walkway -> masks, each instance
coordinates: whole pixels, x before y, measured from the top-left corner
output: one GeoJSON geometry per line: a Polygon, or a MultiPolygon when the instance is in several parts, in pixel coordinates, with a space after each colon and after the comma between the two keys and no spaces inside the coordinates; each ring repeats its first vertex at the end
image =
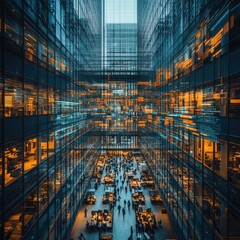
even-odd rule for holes
{"type": "MultiPolygon", "coordinates": [[[[86,223],[91,221],[91,210],[108,209],[109,211],[109,205],[102,204],[102,197],[104,193],[104,184],[101,184],[96,192],[97,202],[93,205],[83,205],[79,212],[73,227],[70,237],[70,239],[77,240],[80,233],[84,233],[83,234],[87,240],[99,240],[98,232],[90,232],[86,231],[86,223]],[[86,219],[84,216],[84,211],[86,207],[88,209],[88,213],[86,219]]],[[[123,217],[122,211],[118,212],[117,206],[119,205],[119,200],[114,208],[113,231],[113,240],[127,240],[131,234],[131,225],[133,228],[133,240],[136,240],[138,236],[140,239],[144,239],[142,232],[137,235],[135,224],[136,224],[135,213],[131,206],[129,211],[126,203],[125,209],[126,211],[125,217],[123,217]]],[[[156,221],[162,220],[162,228],[158,227],[155,231],[155,240],[176,239],[172,228],[169,222],[168,214],[162,214],[161,210],[161,206],[157,205],[153,205],[150,200],[149,192],[147,188],[144,189],[142,188],[145,198],[145,204],[144,209],[151,208],[156,217],[156,221]]],[[[121,197],[120,204],[123,207],[124,205],[124,199],[131,201],[131,193],[128,186],[127,194],[123,189],[119,194],[121,197]]],[[[118,174],[116,179],[119,179],[120,184],[120,175],[124,175],[122,170],[118,174]]],[[[140,178],[140,173],[141,172],[137,171],[137,177],[140,178]]],[[[105,169],[101,178],[105,176],[106,172],[105,169]]],[[[134,162],[134,167],[136,167],[136,162],[134,162]]],[[[125,180],[124,187],[127,185],[125,180]]],[[[120,156],[117,160],[120,161],[120,156]]]]}

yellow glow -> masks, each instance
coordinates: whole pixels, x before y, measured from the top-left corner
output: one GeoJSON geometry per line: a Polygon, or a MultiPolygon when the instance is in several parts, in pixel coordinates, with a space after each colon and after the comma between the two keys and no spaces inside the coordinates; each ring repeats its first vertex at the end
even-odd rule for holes
{"type": "Polygon", "coordinates": [[[235,104],[239,104],[240,103],[240,99],[230,99],[230,103],[235,104]]]}

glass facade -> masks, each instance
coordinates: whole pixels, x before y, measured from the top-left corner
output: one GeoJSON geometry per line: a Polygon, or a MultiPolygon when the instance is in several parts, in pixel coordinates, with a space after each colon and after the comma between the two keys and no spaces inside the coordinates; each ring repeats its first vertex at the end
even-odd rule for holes
{"type": "Polygon", "coordinates": [[[105,67],[106,71],[135,71],[137,70],[137,24],[120,24],[114,23],[116,24],[107,23],[106,26],[106,62],[105,67]]]}
{"type": "Polygon", "coordinates": [[[147,159],[151,159],[149,164],[156,179],[169,211],[179,239],[240,239],[239,230],[240,225],[239,204],[240,197],[239,178],[240,167],[238,159],[239,147],[239,100],[238,95],[240,66],[238,61],[234,60],[239,58],[239,12],[240,6],[238,1],[206,1],[202,0],[188,1],[170,0],[148,1],[138,0],[139,51],[150,64],[155,72],[151,86],[145,88],[144,93],[153,106],[154,112],[145,127],[158,133],[158,138],[149,136],[141,139],[140,145],[147,159]]]}
{"type": "Polygon", "coordinates": [[[12,0],[0,0],[0,224],[0,239],[67,239],[94,172],[97,158],[102,152],[133,151],[143,154],[168,211],[178,239],[240,239],[240,57],[240,1],[216,0],[12,0]]]}
{"type": "Polygon", "coordinates": [[[98,137],[85,134],[94,126],[85,109],[86,100],[80,84],[81,72],[99,68],[94,62],[101,58],[101,21],[102,17],[101,6],[101,1],[95,0],[83,1],[37,0],[17,0],[9,1],[1,0],[0,31],[0,170],[0,239],[66,239],[70,231],[92,173],[93,158],[97,153],[98,137]]]}

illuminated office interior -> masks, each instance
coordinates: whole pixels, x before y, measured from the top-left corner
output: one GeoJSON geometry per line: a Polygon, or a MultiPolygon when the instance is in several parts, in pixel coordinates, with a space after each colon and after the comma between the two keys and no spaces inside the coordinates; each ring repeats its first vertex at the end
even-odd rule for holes
{"type": "MultiPolygon", "coordinates": [[[[16,240],[21,239],[73,239],[72,234],[79,213],[85,204],[84,200],[94,175],[99,158],[104,155],[118,155],[140,153],[145,162],[166,209],[174,239],[220,239],[240,240],[240,13],[240,2],[236,0],[0,0],[0,239],[16,240]]],[[[126,240],[113,235],[113,239],[126,240]]],[[[134,232],[133,240],[138,239],[134,232]]],[[[149,239],[143,235],[141,239],[149,239]]]]}

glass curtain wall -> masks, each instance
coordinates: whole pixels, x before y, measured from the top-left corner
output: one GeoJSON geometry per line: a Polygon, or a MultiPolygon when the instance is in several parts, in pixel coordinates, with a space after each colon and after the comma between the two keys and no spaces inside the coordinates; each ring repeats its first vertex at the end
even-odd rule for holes
{"type": "Polygon", "coordinates": [[[136,71],[137,65],[137,13],[136,9],[137,5],[137,0],[105,0],[105,26],[104,31],[105,35],[105,70],[110,72],[113,71],[118,71],[120,75],[125,71],[127,72],[136,71]]]}
{"type": "Polygon", "coordinates": [[[99,138],[86,134],[93,126],[93,122],[85,109],[86,102],[84,94],[85,90],[80,83],[83,70],[87,71],[102,67],[99,63],[101,58],[101,1],[95,0],[84,1],[76,0],[72,1],[58,0],[0,0],[0,7],[0,150],[0,239],[66,239],[73,223],[92,173],[94,158],[97,153],[99,138]]]}
{"type": "Polygon", "coordinates": [[[158,182],[159,188],[165,200],[179,239],[240,239],[239,230],[240,225],[239,204],[240,197],[238,156],[239,150],[239,134],[238,97],[240,65],[232,59],[239,57],[239,12],[240,6],[237,1],[205,1],[201,0],[189,1],[170,0],[150,1],[138,0],[139,51],[155,72],[150,78],[150,85],[146,87],[143,93],[156,111],[146,122],[147,129],[152,130],[159,134],[159,138],[144,137],[139,140],[141,147],[158,182]]]}

